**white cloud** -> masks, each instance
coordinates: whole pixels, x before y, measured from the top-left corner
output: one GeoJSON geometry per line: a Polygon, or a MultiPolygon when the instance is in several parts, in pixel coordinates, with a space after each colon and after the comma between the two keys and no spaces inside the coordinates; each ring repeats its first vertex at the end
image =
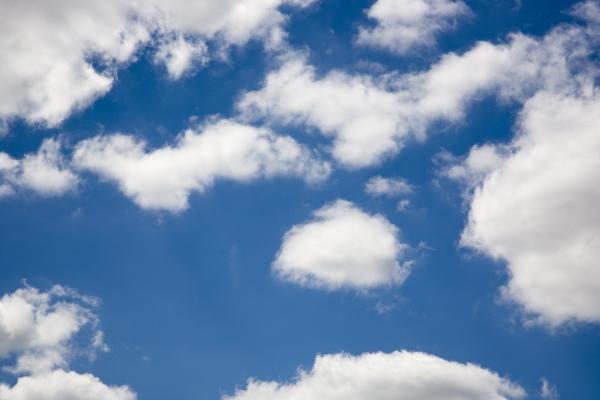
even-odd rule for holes
{"type": "Polygon", "coordinates": [[[411,207],[412,203],[409,199],[400,199],[397,204],[396,209],[401,212],[408,210],[411,207]]]}
{"type": "Polygon", "coordinates": [[[398,54],[403,54],[415,48],[434,45],[436,38],[440,33],[452,29],[457,20],[470,14],[469,8],[462,1],[444,0],[377,0],[367,11],[368,17],[375,21],[375,26],[371,28],[361,27],[357,38],[357,44],[388,50],[398,54]]]}
{"type": "Polygon", "coordinates": [[[43,0],[20,1],[0,0],[0,7],[3,11],[0,19],[0,47],[0,126],[6,126],[6,122],[15,118],[22,118],[29,122],[53,126],[59,124],[73,112],[82,109],[109,90],[114,82],[117,69],[135,58],[135,51],[155,38],[162,44],[164,37],[183,36],[193,38],[194,47],[193,51],[183,43],[176,42],[170,49],[160,48],[158,59],[165,62],[171,76],[176,77],[191,67],[194,61],[204,62],[206,58],[198,56],[204,42],[210,42],[222,50],[232,45],[242,45],[253,38],[269,40],[286,36],[281,32],[285,17],[278,9],[285,4],[305,7],[311,0],[234,0],[218,1],[152,0],[139,3],[126,0],[109,0],[98,2],[84,2],[76,0],[58,0],[50,2],[43,0]]]}
{"type": "Polygon", "coordinates": [[[208,60],[208,50],[206,44],[202,42],[194,42],[186,39],[181,35],[166,41],[160,45],[158,50],[155,55],[155,62],[165,64],[170,79],[178,79],[183,75],[191,70],[194,65],[205,64],[208,60]]]}
{"type": "Polygon", "coordinates": [[[387,178],[379,176],[374,176],[368,180],[365,186],[365,191],[372,196],[392,196],[411,194],[414,188],[403,178],[387,178]]]}
{"type": "Polygon", "coordinates": [[[597,262],[600,252],[600,190],[597,184],[600,180],[600,136],[597,131],[600,124],[600,100],[597,95],[584,96],[541,92],[525,104],[520,119],[520,132],[511,145],[511,150],[475,190],[470,206],[468,222],[462,237],[462,244],[479,250],[499,259],[506,260],[510,272],[509,281],[503,292],[505,296],[522,305],[526,313],[537,316],[539,321],[554,326],[574,320],[593,322],[600,322],[600,269],[597,262]]]}
{"type": "Polygon", "coordinates": [[[555,28],[529,48],[531,63],[527,68],[519,66],[526,73],[514,83],[501,89],[505,98],[518,97],[525,104],[519,116],[517,136],[508,144],[488,144],[473,147],[468,155],[458,162],[449,157],[450,165],[443,168],[441,174],[466,184],[470,208],[467,224],[461,238],[461,244],[475,249],[507,263],[509,281],[502,291],[503,298],[514,301],[522,307],[528,323],[540,323],[553,327],[574,321],[600,322],[600,271],[595,261],[600,254],[599,208],[600,192],[596,189],[600,164],[597,155],[600,149],[597,127],[600,123],[600,102],[594,81],[600,75],[597,66],[587,58],[596,51],[594,47],[600,37],[600,31],[593,21],[598,4],[587,2],[574,6],[574,14],[593,23],[582,26],[566,25],[555,28]],[[531,81],[529,74],[537,71],[539,78],[531,81]],[[525,87],[525,91],[515,89],[525,87]]]}
{"type": "Polygon", "coordinates": [[[93,357],[97,351],[108,351],[108,347],[104,344],[102,331],[98,329],[99,321],[93,310],[99,304],[97,299],[82,295],[71,289],[60,286],[55,286],[46,292],[28,286],[0,297],[0,360],[16,360],[15,365],[3,366],[4,370],[18,376],[13,386],[0,383],[0,398],[7,400],[94,400],[98,399],[115,400],[135,400],[135,395],[127,386],[115,387],[105,385],[97,378],[89,374],[81,374],[66,370],[71,359],[79,355],[87,355],[93,357]],[[92,334],[89,343],[82,342],[80,337],[84,329],[92,334]]]}
{"type": "Polygon", "coordinates": [[[1,0],[3,12],[0,18],[0,36],[10,40],[3,40],[0,45],[0,91],[0,119],[4,120],[19,116],[33,123],[56,125],[74,110],[81,109],[110,89],[114,76],[111,70],[94,69],[88,57],[97,55],[101,63],[113,65],[127,61],[132,55],[138,43],[148,39],[148,33],[144,27],[131,21],[128,15],[129,11],[125,1],[113,0],[92,3],[73,0],[12,2],[8,0],[1,0]]]}
{"type": "Polygon", "coordinates": [[[540,396],[542,399],[549,400],[556,400],[560,397],[559,396],[557,389],[553,385],[549,383],[547,379],[543,378],[541,380],[540,396]]]}
{"type": "Polygon", "coordinates": [[[83,327],[90,326],[96,333],[97,318],[93,312],[93,302],[59,286],[55,286],[50,291],[41,292],[34,288],[27,287],[5,295],[0,298],[0,359],[16,354],[17,364],[11,370],[17,372],[33,372],[46,371],[58,366],[65,366],[74,348],[69,344],[83,327]]]}
{"type": "Polygon", "coordinates": [[[189,33],[208,39],[220,40],[225,45],[242,45],[254,38],[268,38],[273,29],[280,29],[285,17],[278,9],[283,5],[289,5],[297,7],[307,7],[315,0],[227,0],[216,2],[208,0],[203,0],[190,3],[184,0],[151,0],[144,11],[148,12],[151,8],[153,18],[158,18],[164,30],[189,33]]]}
{"type": "Polygon", "coordinates": [[[317,356],[311,371],[301,371],[293,381],[286,383],[267,381],[250,380],[245,389],[237,390],[233,395],[224,397],[225,400],[375,400],[447,400],[451,399],[470,400],[499,400],[520,399],[525,397],[525,391],[517,385],[491,371],[475,365],[452,362],[425,353],[402,351],[390,353],[367,353],[357,356],[338,354],[317,356]]]}
{"type": "Polygon", "coordinates": [[[90,326],[97,334],[102,332],[96,329],[97,319],[93,312],[94,299],[82,297],[75,292],[56,285],[49,292],[41,292],[34,288],[27,287],[5,295],[0,300],[0,358],[16,355],[16,366],[7,368],[14,372],[36,372],[50,370],[57,366],[65,366],[71,356],[74,349],[69,344],[84,327],[90,326]]]}
{"type": "Polygon", "coordinates": [[[108,386],[100,381],[98,378],[90,374],[81,374],[71,371],[56,370],[45,373],[31,376],[20,377],[17,381],[14,386],[0,385],[0,397],[5,400],[96,400],[100,399],[105,400],[134,400],[138,397],[126,386],[108,386]]]}
{"type": "Polygon", "coordinates": [[[583,1],[574,5],[571,11],[572,15],[576,16],[588,22],[596,24],[600,24],[600,3],[596,0],[586,0],[588,1],[583,1]]]}
{"type": "Polygon", "coordinates": [[[590,46],[588,32],[582,28],[568,26],[555,29],[539,40],[522,34],[510,35],[506,44],[480,42],[463,54],[448,53],[428,69],[419,73],[389,74],[378,77],[357,74],[353,75],[336,70],[319,77],[314,68],[307,64],[304,56],[295,54],[285,57],[282,65],[267,75],[261,89],[243,94],[238,103],[238,110],[246,120],[264,120],[268,123],[283,125],[302,125],[315,128],[333,141],[331,152],[334,158],[344,166],[355,168],[373,165],[398,152],[411,140],[424,140],[432,126],[439,122],[459,122],[465,117],[467,106],[477,99],[494,94],[502,101],[525,101],[542,88],[557,90],[572,84],[574,68],[585,68],[585,58],[590,46]]]}
{"type": "Polygon", "coordinates": [[[437,156],[443,164],[439,174],[453,180],[458,181],[466,185],[470,188],[474,188],[482,182],[490,173],[501,165],[510,150],[506,146],[489,144],[476,145],[471,148],[467,156],[461,159],[457,158],[446,152],[442,152],[437,156]]]}
{"type": "Polygon", "coordinates": [[[245,117],[251,119],[265,117],[271,122],[286,124],[303,124],[315,127],[325,135],[334,138],[332,153],[337,160],[349,166],[358,167],[376,163],[380,157],[398,151],[401,144],[395,140],[397,136],[403,136],[407,133],[399,126],[402,103],[398,96],[385,88],[383,84],[366,75],[351,76],[339,71],[334,71],[319,79],[314,69],[306,64],[303,57],[294,57],[277,70],[268,75],[261,90],[248,93],[241,98],[238,107],[245,117]]]}
{"type": "Polygon", "coordinates": [[[98,136],[75,143],[72,159],[66,160],[62,153],[60,140],[46,138],[36,153],[27,154],[20,160],[0,151],[0,198],[14,195],[20,192],[29,191],[46,197],[63,195],[76,189],[80,182],[80,177],[75,173],[75,169],[93,172],[103,179],[116,183],[123,193],[144,209],[177,212],[187,208],[189,195],[193,191],[203,192],[212,186],[216,180],[224,179],[242,182],[247,182],[260,178],[287,177],[299,177],[310,184],[320,183],[328,178],[331,172],[329,163],[321,160],[316,153],[303,146],[290,137],[278,135],[266,128],[259,128],[224,119],[211,119],[206,124],[183,132],[173,144],[149,150],[145,141],[126,134],[98,136]]]}
{"type": "Polygon", "coordinates": [[[245,182],[262,177],[268,178],[278,176],[298,176],[310,183],[320,182],[330,175],[330,165],[318,160],[315,155],[288,136],[279,136],[267,129],[244,125],[228,120],[216,120],[196,129],[189,129],[180,135],[175,144],[148,151],[145,142],[128,135],[119,134],[97,137],[77,143],[72,160],[78,168],[93,172],[105,179],[118,184],[120,190],[142,208],[177,212],[187,208],[189,194],[193,191],[203,191],[212,186],[216,179],[226,179],[245,182]]]}
{"type": "Polygon", "coordinates": [[[369,215],[348,201],[338,200],[315,211],[313,218],[302,224],[293,226],[285,235],[280,249],[272,265],[273,271],[278,278],[305,286],[333,290],[346,288],[367,289],[385,285],[401,284],[410,273],[411,261],[400,263],[400,259],[409,246],[399,242],[399,230],[381,215],[369,215]]]}
{"type": "Polygon", "coordinates": [[[5,153],[0,152],[0,197],[11,195],[22,189],[32,191],[40,195],[49,197],[62,195],[75,189],[79,182],[79,178],[70,168],[61,153],[61,145],[59,141],[54,139],[45,139],[36,153],[26,154],[22,159],[18,160],[5,153]]]}

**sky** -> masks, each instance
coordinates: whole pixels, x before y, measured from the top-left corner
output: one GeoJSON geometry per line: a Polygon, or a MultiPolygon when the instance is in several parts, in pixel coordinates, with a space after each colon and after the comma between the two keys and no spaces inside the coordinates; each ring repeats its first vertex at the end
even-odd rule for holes
{"type": "Polygon", "coordinates": [[[0,377],[1,400],[393,400],[599,399],[600,395],[600,188],[600,1],[482,0],[305,0],[149,1],[0,0],[0,377]]]}

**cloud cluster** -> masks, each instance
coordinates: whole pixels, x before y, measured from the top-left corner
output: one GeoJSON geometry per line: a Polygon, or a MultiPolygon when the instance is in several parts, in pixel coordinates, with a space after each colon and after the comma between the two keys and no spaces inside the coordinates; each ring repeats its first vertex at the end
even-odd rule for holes
{"type": "Polygon", "coordinates": [[[435,44],[435,39],[439,34],[452,28],[457,20],[470,14],[470,10],[463,1],[445,0],[377,0],[367,11],[367,16],[375,22],[375,26],[371,28],[361,27],[356,40],[358,44],[387,50],[399,54],[404,54],[415,48],[431,46],[435,44]]]}
{"type": "Polygon", "coordinates": [[[90,172],[107,181],[115,183],[123,193],[143,209],[178,212],[187,208],[189,194],[194,191],[202,192],[210,188],[216,180],[231,180],[239,182],[247,182],[262,178],[285,177],[298,177],[310,184],[320,183],[328,178],[332,167],[315,153],[288,136],[278,135],[267,128],[259,128],[226,119],[211,119],[204,124],[187,130],[178,136],[174,143],[150,150],[144,140],[125,134],[100,135],[74,143],[72,158],[63,155],[60,141],[53,139],[44,140],[37,152],[28,154],[18,161],[5,153],[0,153],[0,197],[10,196],[22,191],[28,191],[44,196],[59,196],[76,189],[81,179],[79,174],[84,171],[90,172]]]}
{"type": "Polygon", "coordinates": [[[280,67],[267,75],[261,89],[243,94],[236,106],[246,120],[261,120],[278,125],[298,125],[314,128],[333,141],[331,151],[333,157],[342,165],[352,168],[371,166],[398,152],[411,140],[423,140],[434,125],[440,122],[452,123],[463,120],[468,105],[484,96],[494,94],[502,101],[525,101],[541,88],[559,89],[573,78],[572,68],[580,65],[590,45],[585,29],[570,26],[558,28],[539,40],[519,33],[510,35],[507,43],[497,44],[482,41],[463,54],[448,53],[424,72],[400,74],[388,74],[376,77],[333,70],[320,77],[304,56],[296,54],[286,57],[280,67]]]}
{"type": "Polygon", "coordinates": [[[88,400],[102,399],[113,400],[135,400],[135,395],[127,386],[115,387],[106,385],[97,378],[89,374],[81,374],[67,370],[69,362],[73,357],[83,354],[93,357],[97,351],[108,351],[102,339],[102,333],[98,328],[98,319],[93,310],[98,302],[95,298],[81,295],[71,289],[55,286],[45,293],[31,287],[26,287],[0,297],[0,360],[12,357],[16,360],[15,365],[3,367],[5,370],[19,376],[14,386],[0,384],[0,398],[8,400],[55,400],[59,399],[88,400]],[[91,332],[89,343],[80,343],[77,339],[86,328],[91,332]]]}
{"type": "Polygon", "coordinates": [[[447,400],[451,399],[470,400],[500,400],[521,399],[525,397],[525,391],[519,386],[491,371],[473,364],[465,364],[448,361],[429,354],[417,352],[400,351],[391,353],[367,353],[357,356],[343,354],[323,355],[317,357],[311,371],[301,371],[295,379],[288,383],[250,380],[245,389],[238,390],[232,395],[223,397],[227,400],[288,400],[292,399],[315,400],[447,400]]]}
{"type": "Polygon", "coordinates": [[[61,142],[55,139],[45,139],[36,153],[27,154],[21,159],[15,159],[6,153],[0,151],[0,197],[10,196],[21,190],[30,191],[45,197],[58,196],[74,190],[79,182],[79,178],[69,167],[61,152],[61,142]]]}
{"type": "Polygon", "coordinates": [[[268,178],[278,176],[298,176],[310,183],[319,182],[329,177],[330,165],[318,160],[315,155],[288,136],[279,136],[265,128],[257,128],[228,120],[216,120],[195,129],[190,129],[182,133],[174,144],[147,151],[145,142],[130,136],[121,134],[94,137],[77,143],[73,156],[73,164],[79,169],[90,171],[109,181],[116,183],[123,193],[144,209],[157,210],[180,211],[187,208],[190,191],[206,191],[218,178],[246,182],[262,177],[268,178]]]}
{"type": "Polygon", "coordinates": [[[301,125],[314,128],[332,140],[331,155],[341,164],[353,168],[372,165],[397,152],[411,139],[423,139],[438,122],[458,122],[466,115],[469,103],[493,94],[501,101],[522,104],[518,135],[510,145],[486,144],[474,147],[464,161],[447,167],[442,174],[465,183],[469,189],[470,212],[461,243],[508,262],[510,280],[502,294],[523,306],[525,312],[550,325],[559,325],[572,320],[600,322],[600,270],[594,260],[600,255],[597,187],[598,156],[598,88],[594,83],[600,74],[595,61],[600,36],[598,2],[588,1],[574,6],[571,12],[585,23],[559,25],[540,38],[519,34],[511,34],[504,44],[481,42],[462,54],[448,53],[424,72],[379,76],[353,75],[335,70],[320,76],[302,55],[292,55],[267,76],[262,87],[241,97],[237,106],[244,117],[279,125],[301,125]]]}
{"type": "Polygon", "coordinates": [[[299,225],[293,226],[285,235],[280,249],[273,263],[273,272],[281,279],[305,286],[333,290],[347,288],[364,290],[380,286],[401,284],[410,272],[411,261],[399,262],[409,246],[400,242],[398,229],[383,216],[368,214],[348,201],[338,200],[315,211],[313,218],[299,225]]]}
{"type": "Polygon", "coordinates": [[[153,0],[138,2],[126,0],[107,0],[99,2],[83,2],[75,0],[60,0],[49,2],[42,0],[19,2],[1,0],[0,37],[11,38],[0,43],[0,125],[15,118],[22,118],[29,122],[53,126],[59,124],[74,111],[83,108],[110,89],[115,79],[118,68],[134,59],[136,51],[142,46],[151,43],[158,47],[156,60],[166,65],[169,75],[178,78],[196,62],[205,62],[208,56],[206,49],[207,43],[216,48],[217,57],[229,46],[244,44],[254,38],[264,40],[274,47],[286,37],[281,29],[286,17],[279,11],[282,4],[303,7],[310,4],[312,0],[253,0],[240,2],[236,0],[215,1],[153,0]]]}

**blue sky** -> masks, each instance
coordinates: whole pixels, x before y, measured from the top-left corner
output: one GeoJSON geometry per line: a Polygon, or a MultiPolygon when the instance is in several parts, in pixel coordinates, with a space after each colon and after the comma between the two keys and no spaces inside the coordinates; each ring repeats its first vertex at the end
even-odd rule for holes
{"type": "Polygon", "coordinates": [[[157,16],[121,0],[107,14],[62,0],[52,12],[33,0],[22,6],[0,0],[2,19],[23,20],[0,29],[2,36],[15,39],[0,45],[0,64],[11,65],[0,76],[0,121],[5,128],[0,141],[0,294],[0,395],[9,400],[94,399],[374,399],[600,399],[600,271],[596,260],[600,252],[598,172],[600,100],[597,93],[600,2],[553,1],[341,0],[238,2],[196,8],[156,2],[157,16]],[[191,46],[197,58],[186,59],[180,76],[168,69],[178,43],[191,46]],[[123,43],[137,22],[146,33],[129,51],[123,43]],[[336,380],[314,364],[317,356],[339,374],[336,380]],[[78,25],[88,15],[98,15],[103,27],[78,25]],[[111,82],[101,89],[82,64],[111,82]],[[237,29],[266,8],[258,22],[240,33],[237,29]],[[55,393],[31,389],[53,379],[55,393]],[[229,10],[244,2],[249,8],[239,16],[229,10]],[[213,19],[210,8],[225,19],[209,30],[213,19]],[[124,9],[139,12],[138,20],[122,17],[124,9]],[[345,394],[330,390],[359,382],[345,394]],[[366,14],[380,3],[379,20],[366,14]],[[359,32],[384,32],[361,41],[359,32]],[[45,159],[38,150],[45,144],[51,148],[45,159]],[[42,75],[24,65],[41,65],[42,75]],[[122,39],[99,40],[116,32],[122,39]],[[54,312],[63,318],[44,323],[54,312]]]}

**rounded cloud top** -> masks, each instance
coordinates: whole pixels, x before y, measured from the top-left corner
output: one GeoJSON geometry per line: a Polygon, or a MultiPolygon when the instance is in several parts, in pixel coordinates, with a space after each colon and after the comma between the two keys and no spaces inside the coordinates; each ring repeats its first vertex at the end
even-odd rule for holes
{"type": "Polygon", "coordinates": [[[273,270],[279,278],[305,286],[334,290],[345,288],[367,289],[386,285],[401,284],[409,274],[411,262],[399,262],[401,257],[408,247],[399,241],[399,230],[384,217],[380,215],[370,215],[346,200],[338,200],[315,211],[312,219],[302,224],[293,226],[284,236],[283,243],[273,263],[273,270]]]}

